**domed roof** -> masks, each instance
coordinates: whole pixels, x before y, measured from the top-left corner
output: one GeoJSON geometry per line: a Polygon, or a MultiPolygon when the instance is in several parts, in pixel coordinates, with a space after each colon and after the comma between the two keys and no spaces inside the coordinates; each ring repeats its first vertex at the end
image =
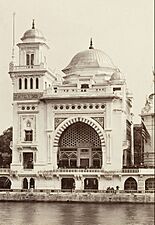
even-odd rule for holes
{"type": "Polygon", "coordinates": [[[116,68],[112,61],[108,55],[102,51],[98,49],[94,49],[91,44],[88,50],[83,51],[78,53],[74,56],[69,64],[66,68],[62,70],[64,73],[68,73],[69,70],[83,69],[96,68],[116,68]]]}
{"type": "Polygon", "coordinates": [[[146,102],[144,108],[142,110],[142,114],[151,114],[149,113],[154,114],[154,108],[155,98],[155,94],[153,93],[154,94],[150,94],[148,98],[147,97],[146,102]]]}
{"type": "Polygon", "coordinates": [[[41,31],[35,28],[34,21],[33,19],[32,27],[33,28],[26,31],[21,39],[23,41],[30,41],[28,42],[33,41],[33,42],[40,41],[38,42],[42,41],[41,42],[45,41],[45,39],[41,31]]]}

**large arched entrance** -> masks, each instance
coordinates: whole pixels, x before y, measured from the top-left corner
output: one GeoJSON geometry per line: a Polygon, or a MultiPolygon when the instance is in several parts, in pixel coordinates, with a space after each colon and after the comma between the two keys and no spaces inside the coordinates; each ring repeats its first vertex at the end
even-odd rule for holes
{"type": "Polygon", "coordinates": [[[89,125],[85,123],[81,122],[77,122],[75,123],[70,125],[69,127],[64,130],[59,140],[58,147],[59,145],[58,158],[58,167],[61,168],[101,168],[102,164],[102,154],[101,141],[99,136],[95,130],[89,125]]]}
{"type": "Polygon", "coordinates": [[[11,182],[8,177],[0,177],[0,189],[10,189],[11,187],[11,182]]]}
{"type": "Polygon", "coordinates": [[[124,190],[137,190],[137,183],[135,179],[131,177],[130,177],[125,181],[124,186],[124,190]]]}

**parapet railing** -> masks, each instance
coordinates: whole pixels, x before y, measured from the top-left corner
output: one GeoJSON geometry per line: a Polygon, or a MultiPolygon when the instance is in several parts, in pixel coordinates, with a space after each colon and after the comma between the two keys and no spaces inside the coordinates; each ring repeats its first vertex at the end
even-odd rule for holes
{"type": "Polygon", "coordinates": [[[105,88],[99,88],[93,87],[95,88],[87,88],[83,89],[85,88],[80,89],[74,88],[65,88],[57,89],[55,90],[51,88],[44,90],[43,98],[44,97],[53,95],[51,96],[57,96],[62,95],[60,96],[66,95],[64,96],[73,95],[71,96],[79,95],[83,95],[81,96],[87,95],[85,96],[89,95],[93,96],[93,95],[97,96],[104,95],[105,97],[108,96],[119,96],[117,95],[121,96],[122,93],[120,92],[121,93],[113,92],[112,90],[105,88]]]}
{"type": "MultiPolygon", "coordinates": [[[[36,171],[33,169],[26,169],[22,170],[28,172],[26,171],[34,172],[32,173],[41,176],[49,176],[63,174],[63,173],[70,174],[70,173],[73,174],[77,175],[82,174],[86,174],[90,173],[98,175],[112,176],[112,175],[117,174],[119,175],[127,173],[131,174],[135,173],[134,174],[138,173],[136,174],[150,174],[154,173],[154,169],[152,168],[145,169],[137,168],[124,169],[120,170],[107,171],[101,168],[57,168],[59,169],[47,170],[36,171]]],[[[17,175],[18,175],[18,171],[11,170],[10,168],[0,168],[0,174],[17,175]]]]}
{"type": "Polygon", "coordinates": [[[40,64],[42,65],[26,65],[18,66],[14,66],[12,70],[15,71],[29,70],[42,69],[46,69],[46,65],[45,67],[44,64],[40,64]]]}
{"type": "Polygon", "coordinates": [[[106,190],[90,189],[78,190],[74,189],[74,190],[70,188],[66,189],[34,189],[30,188],[32,189],[0,189],[0,192],[8,192],[6,193],[12,192],[16,192],[21,193],[19,192],[34,193],[32,192],[37,193],[54,193],[67,192],[84,193],[94,192],[101,193],[120,193],[124,194],[129,193],[155,193],[155,190],[152,189],[148,190],[106,190]]]}
{"type": "Polygon", "coordinates": [[[87,168],[59,168],[59,169],[44,171],[38,171],[38,174],[50,175],[51,173],[51,175],[55,173],[59,174],[60,173],[76,173],[74,174],[79,173],[97,173],[95,174],[103,173],[107,175],[110,175],[116,173],[121,173],[121,170],[115,171],[106,171],[103,169],[87,168]]]}

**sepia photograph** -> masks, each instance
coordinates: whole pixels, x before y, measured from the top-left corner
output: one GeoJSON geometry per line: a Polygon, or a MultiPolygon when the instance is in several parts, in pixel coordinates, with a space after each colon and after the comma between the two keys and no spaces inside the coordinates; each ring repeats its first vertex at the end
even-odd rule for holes
{"type": "Polygon", "coordinates": [[[155,97],[154,40],[154,0],[23,0],[0,0],[0,115],[0,225],[154,225],[155,167],[155,133],[155,113],[154,109],[155,97]]]}

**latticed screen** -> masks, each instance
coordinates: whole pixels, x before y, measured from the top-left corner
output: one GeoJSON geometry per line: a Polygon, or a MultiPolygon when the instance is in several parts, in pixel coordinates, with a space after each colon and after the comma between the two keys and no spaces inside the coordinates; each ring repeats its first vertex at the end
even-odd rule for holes
{"type": "Polygon", "coordinates": [[[100,139],[98,135],[94,129],[88,125],[84,123],[80,122],[76,122],[78,123],[73,124],[66,129],[63,133],[60,139],[59,143],[59,147],[67,147],[65,148],[72,147],[85,147],[83,146],[92,147],[100,147],[101,145],[100,139]]]}

